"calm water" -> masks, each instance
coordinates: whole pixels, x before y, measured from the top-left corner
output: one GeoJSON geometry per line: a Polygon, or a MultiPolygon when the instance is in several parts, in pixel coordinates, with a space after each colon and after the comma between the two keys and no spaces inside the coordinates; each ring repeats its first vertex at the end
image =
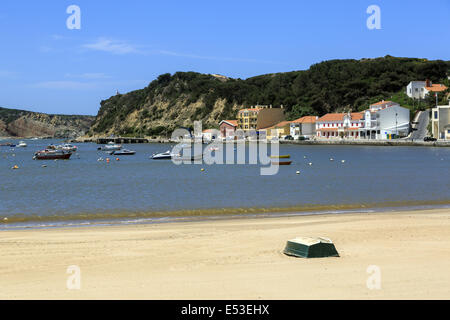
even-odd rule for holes
{"type": "Polygon", "coordinates": [[[150,217],[156,212],[158,217],[174,215],[191,215],[185,210],[194,210],[198,213],[219,213],[225,208],[244,213],[247,208],[291,208],[299,209],[314,206],[343,208],[347,205],[354,206],[396,203],[407,206],[418,205],[422,203],[439,204],[450,202],[450,148],[335,146],[308,146],[280,145],[280,154],[290,154],[293,161],[291,166],[280,167],[279,174],[272,176],[260,176],[260,165],[175,165],[170,161],[155,161],[148,158],[154,153],[167,151],[172,146],[161,144],[128,145],[124,147],[137,151],[136,156],[122,156],[119,161],[112,160],[109,164],[96,161],[100,157],[109,157],[104,153],[97,150],[97,144],[78,144],[78,152],[68,161],[32,161],[33,153],[51,143],[57,144],[61,141],[27,141],[29,147],[13,150],[8,147],[0,147],[0,218],[8,217],[10,225],[15,222],[37,223],[44,220],[111,218],[116,215],[122,218],[133,217],[150,217]],[[20,170],[10,170],[13,165],[18,165],[20,170]],[[296,175],[297,170],[301,171],[301,175],[296,175]]]}

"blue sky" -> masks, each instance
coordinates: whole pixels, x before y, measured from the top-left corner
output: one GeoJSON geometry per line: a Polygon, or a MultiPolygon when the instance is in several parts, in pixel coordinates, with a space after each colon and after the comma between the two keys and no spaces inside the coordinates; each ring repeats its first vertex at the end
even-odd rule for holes
{"type": "Polygon", "coordinates": [[[376,57],[388,55],[450,60],[450,0],[436,0],[432,2],[395,0],[296,1],[234,1],[175,1],[132,0],[124,1],[86,0],[58,1],[2,0],[0,6],[0,106],[52,113],[79,114],[96,114],[101,100],[110,97],[118,90],[122,93],[142,88],[162,73],[184,71],[221,74],[232,77],[245,78],[261,74],[306,69],[312,64],[330,59],[376,57]],[[70,30],[66,27],[67,7],[74,4],[81,8],[81,30],[70,30]],[[381,10],[381,30],[369,30],[366,25],[367,9],[371,5],[378,5],[381,10]]]}

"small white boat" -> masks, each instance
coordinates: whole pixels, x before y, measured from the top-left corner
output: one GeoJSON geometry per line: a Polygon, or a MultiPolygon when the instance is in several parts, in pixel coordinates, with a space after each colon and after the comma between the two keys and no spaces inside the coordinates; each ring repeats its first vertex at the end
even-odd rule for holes
{"type": "Polygon", "coordinates": [[[169,150],[163,153],[153,154],[150,158],[154,160],[170,160],[173,158],[182,156],[179,154],[174,154],[169,150]]]}
{"type": "Polygon", "coordinates": [[[111,141],[112,142],[108,142],[105,146],[98,148],[98,150],[105,151],[117,151],[122,149],[122,145],[118,144],[115,144],[115,143],[111,141]]]}
{"type": "Polygon", "coordinates": [[[68,152],[76,152],[77,150],[77,146],[75,146],[71,144],[66,143],[66,144],[59,145],[55,147],[58,150],[62,150],[68,152]]]}
{"type": "Polygon", "coordinates": [[[27,145],[24,141],[20,141],[18,145],[16,145],[17,148],[22,147],[27,147],[27,145]]]}
{"type": "Polygon", "coordinates": [[[135,151],[134,151],[126,149],[121,149],[123,150],[119,150],[109,151],[108,154],[113,155],[118,155],[116,156],[123,155],[133,155],[137,152],[135,151]]]}

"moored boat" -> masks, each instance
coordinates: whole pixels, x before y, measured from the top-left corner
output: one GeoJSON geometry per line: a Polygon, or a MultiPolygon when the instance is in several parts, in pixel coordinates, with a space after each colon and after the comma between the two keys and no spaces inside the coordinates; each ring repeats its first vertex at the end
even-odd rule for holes
{"type": "Polygon", "coordinates": [[[171,159],[176,157],[180,157],[180,154],[174,154],[169,150],[163,153],[153,154],[151,157],[151,159],[156,160],[171,160],[171,159]]]}
{"type": "Polygon", "coordinates": [[[274,165],[281,165],[279,166],[286,165],[291,165],[292,163],[292,161],[272,161],[271,163],[274,165]]]}
{"type": "Polygon", "coordinates": [[[112,142],[108,142],[105,146],[97,148],[99,149],[97,150],[106,151],[117,151],[122,149],[122,145],[118,144],[115,144],[115,143],[111,141],[112,142]]]}
{"type": "Polygon", "coordinates": [[[57,160],[61,159],[62,160],[66,160],[70,158],[72,154],[71,152],[67,152],[62,150],[56,150],[46,149],[44,150],[38,151],[34,154],[33,159],[34,160],[57,160]]]}
{"type": "Polygon", "coordinates": [[[290,155],[279,155],[277,156],[270,156],[270,158],[275,159],[289,159],[290,157],[290,155]]]}
{"type": "Polygon", "coordinates": [[[19,148],[22,147],[27,147],[27,145],[24,141],[20,141],[18,145],[15,146],[19,148]]]}
{"type": "Polygon", "coordinates": [[[109,151],[108,154],[113,155],[118,155],[116,156],[123,155],[133,155],[137,152],[135,151],[134,151],[126,149],[121,149],[123,150],[119,150],[109,151]]]}
{"type": "Polygon", "coordinates": [[[71,144],[65,143],[66,144],[59,145],[54,148],[57,150],[62,150],[68,152],[76,152],[77,150],[77,146],[71,144]]]}

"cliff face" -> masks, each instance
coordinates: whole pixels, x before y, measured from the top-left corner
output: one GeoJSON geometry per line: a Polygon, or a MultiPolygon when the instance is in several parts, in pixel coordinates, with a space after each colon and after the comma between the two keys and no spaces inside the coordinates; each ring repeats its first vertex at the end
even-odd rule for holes
{"type": "Polygon", "coordinates": [[[68,138],[74,138],[83,135],[87,132],[94,121],[95,117],[91,116],[67,115],[52,115],[13,109],[0,108],[0,136],[5,137],[22,137],[26,138],[31,137],[45,137],[68,138]]]}
{"type": "Polygon", "coordinates": [[[307,115],[322,115],[328,112],[353,111],[365,110],[369,104],[385,99],[393,100],[407,107],[414,108],[415,104],[406,97],[406,86],[410,81],[420,79],[429,79],[436,83],[448,82],[447,74],[450,74],[450,61],[429,61],[424,59],[406,58],[397,58],[388,56],[383,58],[355,60],[332,60],[313,65],[309,70],[263,75],[244,80],[228,78],[220,75],[201,74],[193,72],[178,72],[172,75],[164,73],[143,89],[117,95],[103,101],[89,135],[166,135],[179,126],[192,127],[195,120],[202,120],[204,127],[217,127],[222,119],[235,119],[237,111],[243,107],[259,104],[278,106],[283,105],[288,120],[307,115]]]}

